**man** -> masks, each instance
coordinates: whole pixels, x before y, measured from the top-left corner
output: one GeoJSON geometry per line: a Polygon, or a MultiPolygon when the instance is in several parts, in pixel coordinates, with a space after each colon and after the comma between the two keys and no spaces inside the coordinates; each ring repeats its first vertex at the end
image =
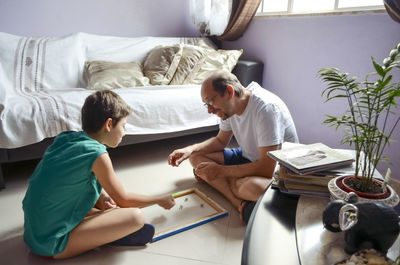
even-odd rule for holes
{"type": "Polygon", "coordinates": [[[168,158],[168,163],[173,166],[177,166],[188,157],[194,169],[194,173],[197,180],[203,180],[223,194],[238,210],[242,219],[247,223],[255,203],[269,185],[275,168],[276,162],[267,155],[267,151],[278,150],[284,141],[298,142],[295,126],[289,111],[284,102],[276,95],[264,89],[254,82],[245,89],[235,76],[229,72],[219,71],[212,75],[204,81],[201,90],[201,97],[209,112],[217,115],[221,118],[220,129],[217,135],[203,142],[192,145],[173,151],[168,158]],[[234,135],[240,147],[236,149],[224,149],[234,135]]]}

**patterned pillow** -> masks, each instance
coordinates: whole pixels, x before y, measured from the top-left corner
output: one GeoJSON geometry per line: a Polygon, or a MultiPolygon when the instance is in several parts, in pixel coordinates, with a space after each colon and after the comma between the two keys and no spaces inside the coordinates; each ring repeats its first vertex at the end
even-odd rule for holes
{"type": "Polygon", "coordinates": [[[176,71],[169,85],[181,85],[191,83],[191,81],[199,70],[205,60],[205,56],[207,52],[204,48],[192,45],[183,45],[183,49],[182,56],[180,60],[176,71]]]}
{"type": "Polygon", "coordinates": [[[142,70],[141,64],[137,62],[124,62],[120,63],[116,62],[98,61],[85,62],[85,70],[88,81],[88,89],[97,90],[101,90],[118,88],[129,87],[147,86],[151,84],[149,84],[149,79],[143,75],[142,70]]]}
{"type": "Polygon", "coordinates": [[[206,56],[204,61],[196,73],[192,75],[191,79],[186,81],[187,83],[194,84],[202,84],[203,81],[216,70],[225,70],[231,72],[237,63],[238,59],[242,55],[243,51],[242,49],[238,50],[214,50],[208,49],[206,56]]]}
{"type": "Polygon", "coordinates": [[[167,46],[158,46],[152,49],[147,55],[144,61],[143,66],[143,71],[145,76],[149,78],[151,85],[168,85],[171,81],[178,67],[178,65],[181,59],[183,50],[182,45],[178,44],[177,45],[167,46]]]}

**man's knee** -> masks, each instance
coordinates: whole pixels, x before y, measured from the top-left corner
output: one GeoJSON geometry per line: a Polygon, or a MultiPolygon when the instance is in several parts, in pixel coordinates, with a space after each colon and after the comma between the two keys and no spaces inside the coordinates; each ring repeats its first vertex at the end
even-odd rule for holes
{"type": "Polygon", "coordinates": [[[272,180],[267,178],[261,177],[243,177],[245,178],[236,179],[235,181],[231,181],[231,184],[230,182],[232,192],[238,197],[244,199],[256,201],[265,191],[268,187],[272,180]]]}
{"type": "Polygon", "coordinates": [[[230,188],[233,194],[238,197],[241,198],[240,193],[240,182],[238,180],[240,179],[233,179],[229,181],[230,188]]]}
{"type": "Polygon", "coordinates": [[[224,165],[224,156],[223,152],[216,152],[204,154],[193,152],[189,158],[189,160],[191,164],[194,168],[198,166],[197,165],[203,162],[214,162],[221,165],[224,165]]]}
{"type": "Polygon", "coordinates": [[[195,167],[200,163],[199,160],[200,160],[199,157],[201,156],[196,153],[194,153],[189,157],[189,161],[193,168],[197,168],[195,167]]]}

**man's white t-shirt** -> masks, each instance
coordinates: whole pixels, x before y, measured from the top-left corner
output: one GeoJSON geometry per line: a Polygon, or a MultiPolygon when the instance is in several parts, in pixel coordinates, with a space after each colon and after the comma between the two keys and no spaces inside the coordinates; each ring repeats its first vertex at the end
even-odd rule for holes
{"type": "Polygon", "coordinates": [[[243,156],[251,161],[255,161],[259,159],[258,147],[263,147],[281,144],[284,142],[298,142],[298,137],[294,123],[290,113],[286,105],[278,96],[263,88],[257,82],[252,82],[246,89],[252,91],[247,105],[244,111],[241,115],[234,115],[225,120],[222,120],[220,124],[220,130],[227,131],[232,131],[240,147],[242,148],[243,156]]]}

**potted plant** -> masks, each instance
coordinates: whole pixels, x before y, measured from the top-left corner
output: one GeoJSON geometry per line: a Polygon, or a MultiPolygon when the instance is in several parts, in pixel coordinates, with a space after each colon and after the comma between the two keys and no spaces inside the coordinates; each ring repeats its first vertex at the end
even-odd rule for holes
{"type": "Polygon", "coordinates": [[[355,148],[355,175],[344,180],[335,178],[328,185],[333,198],[342,197],[346,195],[348,191],[355,191],[359,197],[364,197],[368,194],[379,194],[378,199],[393,207],[398,204],[399,198],[395,191],[385,183],[390,175],[390,169],[388,169],[386,181],[381,183],[373,177],[379,162],[387,159],[384,155],[384,151],[392,139],[396,128],[400,122],[400,116],[396,104],[400,102],[400,81],[394,81],[391,71],[396,68],[400,68],[400,42],[383,61],[382,66],[372,57],[372,63],[376,72],[367,74],[364,81],[359,81],[348,73],[341,72],[339,68],[322,68],[318,72],[322,80],[329,85],[322,91],[322,96],[326,98],[326,102],[336,99],[343,99],[347,101],[349,109],[341,116],[326,115],[324,123],[331,127],[344,129],[342,144],[346,143],[355,148]]]}

